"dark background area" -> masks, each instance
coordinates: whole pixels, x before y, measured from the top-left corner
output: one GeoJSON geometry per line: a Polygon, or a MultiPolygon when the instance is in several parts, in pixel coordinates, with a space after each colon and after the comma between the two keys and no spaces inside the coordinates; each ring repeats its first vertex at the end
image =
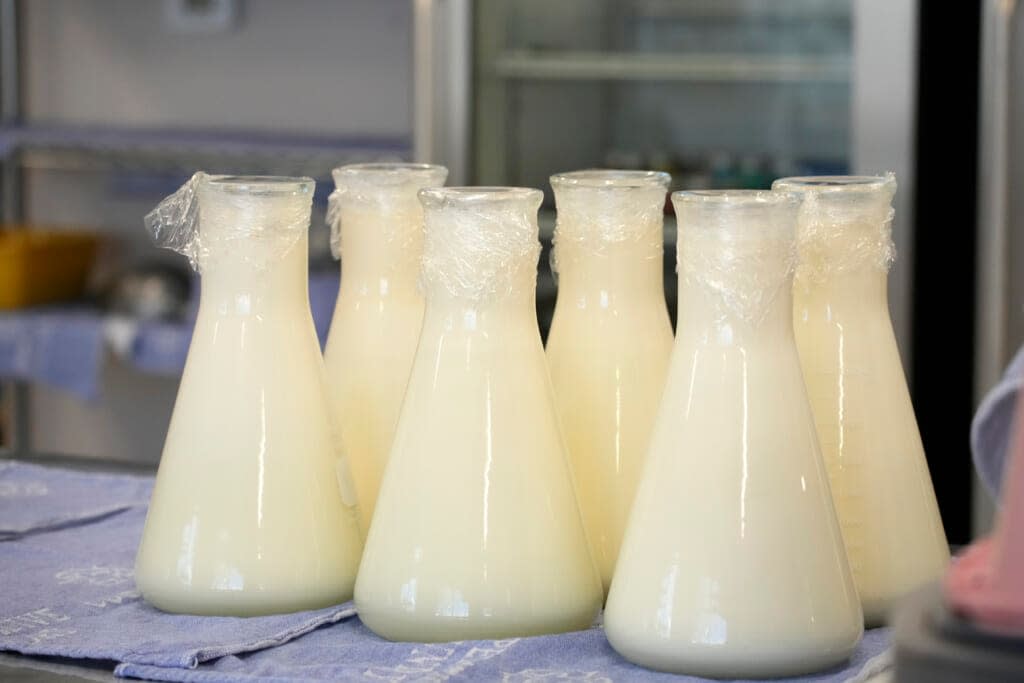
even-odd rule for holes
{"type": "Polygon", "coordinates": [[[975,284],[975,247],[977,235],[977,211],[976,196],[981,2],[976,0],[964,2],[920,2],[916,147],[915,258],[913,277],[913,359],[910,371],[913,401],[948,539],[951,544],[964,544],[971,538],[972,474],[969,434],[973,412],[975,284]],[[949,188],[949,192],[936,193],[939,188],[949,188]]]}

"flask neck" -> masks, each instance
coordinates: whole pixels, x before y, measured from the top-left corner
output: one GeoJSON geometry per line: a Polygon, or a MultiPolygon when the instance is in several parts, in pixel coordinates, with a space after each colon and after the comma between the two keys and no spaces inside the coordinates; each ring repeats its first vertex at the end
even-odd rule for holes
{"type": "Polygon", "coordinates": [[[793,341],[793,295],[791,289],[792,278],[787,278],[777,287],[753,294],[753,298],[744,299],[741,293],[710,290],[704,282],[684,281],[681,277],[679,288],[679,322],[677,333],[677,343],[725,346],[733,346],[755,344],[788,343],[793,341]]]}
{"type": "Polygon", "coordinates": [[[340,215],[341,288],[343,296],[354,291],[364,294],[393,295],[398,294],[417,295],[417,288],[420,256],[422,252],[422,216],[417,205],[405,210],[361,210],[357,208],[343,208],[340,215]]]}
{"type": "Polygon", "coordinates": [[[240,317],[274,315],[309,315],[308,276],[308,237],[304,235],[278,259],[268,263],[265,259],[255,260],[247,257],[244,247],[235,254],[225,255],[210,263],[202,275],[199,314],[200,319],[208,317],[240,317]]]}
{"type": "Polygon", "coordinates": [[[560,293],[586,306],[592,303],[608,306],[616,299],[630,304],[649,299],[656,301],[663,299],[663,253],[661,249],[653,250],[650,245],[631,243],[611,245],[600,253],[584,251],[581,247],[564,248],[559,251],[557,262],[560,293]]]}
{"type": "Polygon", "coordinates": [[[470,333],[494,334],[490,339],[496,342],[502,341],[503,335],[524,333],[534,336],[539,336],[535,300],[535,279],[521,273],[511,292],[491,295],[483,299],[467,297],[455,294],[442,287],[436,286],[427,288],[424,330],[470,333]]]}
{"type": "Polygon", "coordinates": [[[768,228],[757,232],[749,230],[706,232],[696,231],[682,234],[678,247],[679,261],[679,328],[685,335],[692,331],[706,341],[725,344],[758,342],[771,338],[792,338],[792,300],[794,253],[792,237],[787,238],[785,232],[768,228]]]}
{"type": "Polygon", "coordinates": [[[815,277],[798,269],[794,285],[794,295],[797,305],[808,308],[824,308],[849,312],[857,311],[879,313],[888,316],[887,271],[877,268],[868,267],[857,270],[839,272],[823,277],[815,277]]]}

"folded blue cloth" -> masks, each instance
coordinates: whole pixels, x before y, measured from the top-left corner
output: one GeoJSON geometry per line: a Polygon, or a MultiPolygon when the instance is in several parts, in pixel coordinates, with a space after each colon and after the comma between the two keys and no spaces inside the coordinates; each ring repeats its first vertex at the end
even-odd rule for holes
{"type": "MultiPolygon", "coordinates": [[[[0,487],[40,495],[11,497],[13,504],[0,503],[0,520],[17,513],[24,519],[50,520],[61,497],[66,498],[65,515],[88,513],[92,501],[122,502],[125,508],[76,526],[61,525],[0,543],[0,649],[29,654],[116,662],[116,675],[170,681],[331,681],[364,678],[392,680],[495,680],[518,681],[557,680],[668,680],[670,676],[642,669],[623,660],[610,648],[601,629],[541,637],[436,644],[390,643],[372,634],[360,622],[351,603],[315,611],[256,618],[201,617],[163,613],[146,604],[135,589],[132,567],[147,508],[128,504],[137,495],[146,495],[152,482],[149,478],[64,472],[56,469],[4,463],[0,471],[0,487]]],[[[875,658],[889,646],[887,629],[869,630],[850,663],[801,681],[847,681],[871,660],[876,667],[886,663],[875,658]]]]}
{"type": "Polygon", "coordinates": [[[106,474],[84,473],[14,461],[0,461],[0,542],[33,533],[92,522],[134,506],[147,506],[152,489],[153,477],[106,474]]]}
{"type": "Polygon", "coordinates": [[[98,395],[100,368],[104,347],[104,337],[102,321],[96,314],[88,311],[52,309],[41,311],[0,314],[0,377],[40,382],[65,390],[85,399],[92,399],[98,395]]]}
{"type": "MultiPolygon", "coordinates": [[[[708,679],[655,672],[630,664],[611,649],[601,628],[557,635],[490,641],[469,641],[435,644],[392,643],[375,636],[356,618],[317,630],[279,647],[243,655],[223,657],[192,669],[174,669],[128,663],[117,666],[116,675],[164,681],[243,683],[258,681],[342,681],[361,679],[393,681],[500,681],[515,683],[539,681],[659,681],[704,682],[708,679]]],[[[849,664],[823,673],[788,680],[834,682],[848,681],[864,669],[870,660],[888,648],[889,629],[877,629],[868,632],[849,664]]],[[[887,666],[880,661],[874,670],[887,666]]]]}
{"type": "MultiPolygon", "coordinates": [[[[355,615],[351,603],[310,612],[251,618],[203,617],[162,613],[143,601],[135,588],[133,573],[134,558],[146,512],[145,507],[134,507],[87,525],[25,536],[0,546],[0,649],[29,654],[105,660],[170,668],[193,668],[203,661],[278,645],[323,625],[355,615]]],[[[98,495],[105,490],[97,485],[98,495]]]]}
{"type": "Polygon", "coordinates": [[[970,439],[974,463],[980,479],[994,498],[999,496],[1004,466],[1006,462],[1014,419],[1016,402],[1021,388],[1024,383],[1024,347],[1017,353],[998,384],[989,391],[978,408],[972,423],[970,439]]]}

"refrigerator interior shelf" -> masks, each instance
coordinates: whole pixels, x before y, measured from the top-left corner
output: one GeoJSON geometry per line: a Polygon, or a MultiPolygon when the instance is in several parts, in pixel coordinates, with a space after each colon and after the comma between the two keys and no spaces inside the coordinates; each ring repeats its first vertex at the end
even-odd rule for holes
{"type": "Polygon", "coordinates": [[[62,126],[0,126],[0,157],[4,162],[13,161],[20,167],[32,169],[130,171],[179,174],[189,174],[199,168],[214,172],[272,175],[303,175],[319,178],[329,177],[331,169],[342,163],[385,160],[405,160],[411,156],[411,143],[408,139],[357,136],[345,137],[325,137],[271,134],[249,131],[185,130],[62,126]]]}
{"type": "Polygon", "coordinates": [[[847,83],[850,79],[851,63],[847,57],[805,57],[777,55],[731,54],[655,54],[576,52],[542,52],[522,50],[510,50],[499,55],[493,64],[494,75],[509,79],[538,80],[637,80],[746,83],[781,82],[847,83]]]}

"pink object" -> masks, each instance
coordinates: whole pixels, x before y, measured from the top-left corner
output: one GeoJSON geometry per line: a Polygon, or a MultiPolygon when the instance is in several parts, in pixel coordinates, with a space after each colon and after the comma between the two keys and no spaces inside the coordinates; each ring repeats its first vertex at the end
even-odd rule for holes
{"type": "Polygon", "coordinates": [[[944,584],[946,599],[955,611],[967,617],[979,627],[1008,634],[1024,635],[1024,401],[1018,400],[1006,473],[1003,479],[1002,507],[994,534],[971,545],[949,569],[944,584]]]}

